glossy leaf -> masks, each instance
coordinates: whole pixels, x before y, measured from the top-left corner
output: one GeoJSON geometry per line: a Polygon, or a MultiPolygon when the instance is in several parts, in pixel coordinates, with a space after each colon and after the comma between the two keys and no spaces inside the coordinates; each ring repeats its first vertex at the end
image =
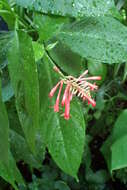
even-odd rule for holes
{"type": "Polygon", "coordinates": [[[126,160],[126,145],[125,140],[126,142],[127,127],[126,122],[127,124],[127,110],[124,110],[120,115],[116,121],[116,122],[113,129],[112,133],[108,138],[103,145],[101,149],[104,156],[107,162],[109,170],[112,172],[112,170],[117,169],[124,168],[122,167],[127,165],[125,164],[127,164],[125,160],[126,160]],[[123,143],[124,141],[124,145],[123,143]]]}
{"type": "Polygon", "coordinates": [[[9,149],[9,123],[7,114],[4,103],[2,102],[1,87],[0,88],[0,108],[1,106],[0,113],[0,176],[5,180],[11,184],[16,190],[18,190],[16,185],[15,182],[24,184],[23,180],[19,171],[16,165],[15,161],[12,156],[9,149]]]}
{"type": "Polygon", "coordinates": [[[118,21],[113,18],[109,17],[97,17],[95,18],[91,18],[82,20],[75,23],[69,26],[59,35],[59,39],[69,47],[71,48],[71,50],[88,59],[98,60],[99,62],[108,63],[116,63],[125,62],[127,59],[127,28],[118,21]]]}
{"type": "Polygon", "coordinates": [[[80,105],[78,101],[74,99],[71,104],[71,116],[70,120],[66,121],[63,117],[61,117],[59,113],[54,113],[53,109],[50,107],[55,103],[55,99],[53,98],[51,102],[49,98],[48,99],[48,95],[51,89],[56,84],[59,79],[59,77],[57,73],[53,70],[53,66],[51,62],[49,62],[48,58],[44,57],[43,61],[39,66],[40,75],[39,73],[40,86],[41,108],[40,123],[41,129],[44,141],[45,142],[52,157],[60,168],[65,172],[70,175],[76,177],[77,177],[77,173],[81,160],[83,152],[84,147],[85,133],[85,125],[82,110],[80,105]]]}
{"type": "Polygon", "coordinates": [[[65,16],[77,17],[90,16],[101,16],[105,14],[112,14],[112,10],[114,9],[114,1],[112,0],[102,0],[104,1],[98,0],[76,0],[60,0],[62,1],[56,0],[55,1],[49,0],[35,0],[37,1],[31,0],[15,0],[18,5],[37,11],[42,12],[48,14],[58,15],[65,16]]]}
{"type": "Polygon", "coordinates": [[[30,147],[33,152],[35,149],[35,138],[39,123],[39,94],[38,77],[37,70],[35,62],[34,55],[31,38],[25,33],[21,31],[17,32],[16,30],[12,41],[12,45],[9,51],[8,55],[8,59],[9,65],[8,63],[9,68],[9,72],[12,84],[14,89],[16,100],[16,105],[20,121],[27,140],[30,147]]]}
{"type": "Polygon", "coordinates": [[[122,137],[126,134],[127,134],[127,124],[126,126],[127,120],[127,109],[123,110],[121,114],[119,116],[115,123],[115,125],[113,129],[112,138],[114,142],[122,137]]]}
{"type": "Polygon", "coordinates": [[[127,135],[124,136],[115,141],[111,147],[112,154],[111,161],[111,166],[112,170],[115,170],[127,167],[127,150],[126,152],[127,146],[127,135]]]}

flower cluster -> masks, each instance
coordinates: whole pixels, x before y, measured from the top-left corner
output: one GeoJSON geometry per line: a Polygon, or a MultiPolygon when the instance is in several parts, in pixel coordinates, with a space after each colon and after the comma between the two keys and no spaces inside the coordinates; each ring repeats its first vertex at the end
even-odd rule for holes
{"type": "Polygon", "coordinates": [[[65,106],[64,118],[67,120],[70,118],[70,103],[73,97],[73,96],[77,96],[82,98],[83,101],[88,101],[88,104],[91,104],[94,108],[96,105],[96,103],[94,99],[92,99],[91,95],[91,91],[97,90],[98,88],[98,87],[95,83],[93,84],[90,82],[88,81],[97,80],[101,80],[101,78],[100,76],[86,77],[87,73],[88,75],[88,70],[85,70],[83,74],[82,74],[77,78],[76,78],[72,76],[64,76],[57,67],[54,67],[54,70],[59,73],[62,77],[62,79],[55,85],[51,91],[50,90],[49,97],[51,98],[53,97],[57,89],[59,88],[59,89],[55,105],[54,106],[54,112],[59,112],[59,108],[61,92],[62,92],[63,85],[66,85],[61,102],[61,106],[65,106]]]}

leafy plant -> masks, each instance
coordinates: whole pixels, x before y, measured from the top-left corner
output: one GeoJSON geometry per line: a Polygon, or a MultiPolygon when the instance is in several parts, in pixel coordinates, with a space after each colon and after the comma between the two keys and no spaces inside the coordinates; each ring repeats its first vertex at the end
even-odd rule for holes
{"type": "Polygon", "coordinates": [[[0,140],[1,144],[0,153],[0,176],[15,189],[19,189],[23,190],[28,189],[46,190],[51,189],[57,190],[82,189],[86,186],[86,189],[114,189],[113,176],[116,183],[119,177],[122,183],[126,184],[127,153],[126,148],[127,134],[126,119],[127,112],[126,108],[127,102],[126,86],[127,68],[127,3],[123,0],[93,0],[89,1],[85,0],[41,0],[33,1],[27,0],[0,0],[0,15],[7,26],[7,31],[0,31],[0,73],[1,77],[0,84],[0,140]],[[28,180],[25,175],[25,168],[30,176],[28,180]]]}

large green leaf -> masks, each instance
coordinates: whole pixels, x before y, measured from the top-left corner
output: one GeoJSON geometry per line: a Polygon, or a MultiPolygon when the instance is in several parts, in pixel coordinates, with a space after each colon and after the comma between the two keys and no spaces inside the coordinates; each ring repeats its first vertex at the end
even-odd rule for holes
{"type": "Polygon", "coordinates": [[[45,13],[49,13],[55,15],[69,16],[73,17],[92,16],[100,16],[106,14],[111,14],[113,9],[114,9],[114,1],[112,0],[77,0],[54,0],[56,1],[48,0],[15,0],[18,5],[34,10],[45,13]]]}
{"type": "Polygon", "coordinates": [[[41,106],[40,121],[41,133],[51,155],[60,168],[65,172],[75,177],[77,176],[77,172],[80,164],[83,152],[84,147],[85,133],[85,125],[82,110],[80,105],[78,101],[74,99],[71,104],[71,116],[70,120],[66,121],[63,117],[61,117],[59,113],[54,113],[52,108],[50,106],[54,104],[55,100],[53,97],[52,101],[49,100],[48,95],[51,89],[56,84],[59,79],[58,74],[54,72],[53,67],[53,65],[49,62],[48,58],[44,56],[43,61],[39,66],[39,70],[40,72],[39,76],[40,84],[40,93],[41,101],[40,99],[41,106]]]}
{"type": "Polygon", "coordinates": [[[7,114],[5,106],[3,102],[2,101],[1,86],[1,80],[0,83],[0,162],[5,163],[3,164],[8,165],[9,163],[9,123],[7,114]]]}
{"type": "Polygon", "coordinates": [[[0,85],[0,118],[0,176],[8,182],[13,185],[14,188],[17,189],[15,182],[20,183],[24,183],[16,165],[15,161],[12,156],[9,149],[9,123],[7,114],[4,103],[2,102],[1,87],[1,83],[0,85]]]}
{"type": "Polygon", "coordinates": [[[16,100],[16,105],[20,121],[27,140],[30,147],[33,152],[35,148],[35,138],[39,123],[39,92],[38,77],[33,50],[31,38],[25,33],[21,31],[15,31],[14,38],[13,38],[11,47],[8,54],[8,60],[9,64],[8,64],[11,81],[14,89],[16,100]]]}
{"type": "Polygon", "coordinates": [[[104,156],[107,162],[109,170],[112,172],[113,170],[118,169],[125,167],[127,167],[127,154],[126,150],[127,144],[126,140],[127,138],[126,133],[127,135],[127,110],[124,110],[120,115],[116,121],[115,126],[114,124],[113,130],[111,134],[108,138],[103,145],[101,149],[104,156]]]}
{"type": "Polygon", "coordinates": [[[62,31],[58,38],[75,52],[88,59],[90,59],[97,60],[101,62],[112,63],[116,63],[125,62],[127,59],[127,28],[118,21],[113,18],[109,17],[95,17],[97,18],[92,18],[84,19],[68,26],[64,31],[62,31]]]}

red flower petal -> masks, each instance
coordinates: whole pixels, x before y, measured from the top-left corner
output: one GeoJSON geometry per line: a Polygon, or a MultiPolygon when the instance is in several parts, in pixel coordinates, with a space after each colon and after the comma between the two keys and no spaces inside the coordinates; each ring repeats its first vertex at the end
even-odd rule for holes
{"type": "Polygon", "coordinates": [[[61,81],[60,87],[57,97],[56,102],[54,106],[54,112],[59,112],[59,104],[60,96],[63,85],[63,81],[61,81]]]}

